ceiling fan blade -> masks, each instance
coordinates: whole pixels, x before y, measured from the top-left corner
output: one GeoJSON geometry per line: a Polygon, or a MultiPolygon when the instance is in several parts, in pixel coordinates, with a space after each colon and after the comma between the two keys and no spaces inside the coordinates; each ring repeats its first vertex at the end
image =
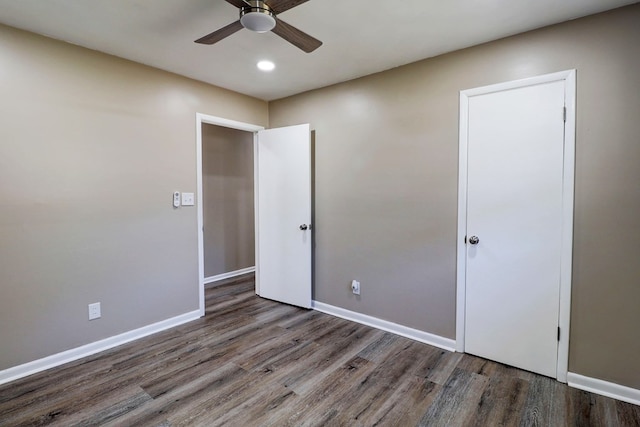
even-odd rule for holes
{"type": "Polygon", "coordinates": [[[277,14],[281,13],[299,5],[308,1],[309,0],[266,0],[265,3],[277,14]]]}
{"type": "Polygon", "coordinates": [[[238,8],[244,7],[248,5],[245,1],[241,0],[225,0],[229,3],[233,5],[238,8]]]}
{"type": "Polygon", "coordinates": [[[215,43],[233,34],[243,28],[242,24],[238,20],[237,22],[232,23],[201,38],[195,41],[195,43],[206,44],[210,45],[215,43]]]}
{"type": "Polygon", "coordinates": [[[308,53],[313,51],[322,45],[322,42],[294,27],[286,23],[280,19],[276,19],[276,26],[271,31],[302,50],[308,53]]]}

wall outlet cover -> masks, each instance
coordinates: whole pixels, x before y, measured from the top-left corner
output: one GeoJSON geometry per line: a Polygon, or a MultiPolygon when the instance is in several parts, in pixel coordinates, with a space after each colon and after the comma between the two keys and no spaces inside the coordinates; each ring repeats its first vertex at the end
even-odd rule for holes
{"type": "Polygon", "coordinates": [[[352,280],[351,286],[353,294],[360,295],[360,282],[356,280],[352,280]]]}
{"type": "Polygon", "coordinates": [[[89,320],[92,320],[97,319],[101,317],[101,306],[100,302],[96,303],[88,304],[89,320]]]}

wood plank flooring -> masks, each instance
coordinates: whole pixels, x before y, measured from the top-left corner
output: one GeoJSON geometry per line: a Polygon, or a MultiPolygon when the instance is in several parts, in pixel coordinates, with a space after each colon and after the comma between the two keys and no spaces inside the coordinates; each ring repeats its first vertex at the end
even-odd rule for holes
{"type": "Polygon", "coordinates": [[[60,367],[0,386],[0,426],[219,426],[590,426],[640,426],[640,407],[570,388],[553,380],[469,355],[449,352],[342,319],[265,300],[255,296],[253,276],[249,275],[206,289],[207,315],[202,319],[60,367]]]}

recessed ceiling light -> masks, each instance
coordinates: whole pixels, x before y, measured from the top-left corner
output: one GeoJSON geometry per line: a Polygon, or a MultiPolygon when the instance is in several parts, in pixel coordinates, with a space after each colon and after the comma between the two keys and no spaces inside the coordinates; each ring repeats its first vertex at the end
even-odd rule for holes
{"type": "Polygon", "coordinates": [[[259,69],[263,71],[271,71],[275,68],[275,64],[273,62],[265,60],[262,60],[257,63],[258,70],[259,69]]]}

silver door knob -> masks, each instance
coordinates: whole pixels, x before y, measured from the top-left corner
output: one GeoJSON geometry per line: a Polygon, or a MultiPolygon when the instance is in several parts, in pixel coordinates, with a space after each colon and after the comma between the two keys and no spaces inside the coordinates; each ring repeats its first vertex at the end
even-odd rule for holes
{"type": "Polygon", "coordinates": [[[476,236],[472,236],[469,238],[469,242],[471,245],[475,245],[479,243],[479,238],[476,236]]]}
{"type": "Polygon", "coordinates": [[[308,226],[305,224],[303,224],[299,226],[299,229],[303,231],[308,229],[308,226]]]}

